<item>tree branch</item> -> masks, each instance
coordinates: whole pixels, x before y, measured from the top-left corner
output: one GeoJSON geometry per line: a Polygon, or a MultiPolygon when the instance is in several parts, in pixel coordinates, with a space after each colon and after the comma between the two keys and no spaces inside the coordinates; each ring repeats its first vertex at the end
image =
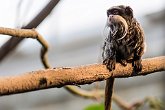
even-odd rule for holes
{"type": "Polygon", "coordinates": [[[0,34],[13,36],[19,38],[32,38],[38,40],[38,41],[42,46],[41,53],[40,57],[41,55],[41,60],[45,68],[49,68],[50,66],[47,59],[48,45],[48,44],[44,38],[36,31],[34,30],[36,29],[15,29],[0,27],[0,34]]]}
{"type": "MultiPolygon", "coordinates": [[[[34,19],[25,26],[21,27],[24,29],[30,29],[35,28],[49,15],[53,9],[58,3],[60,0],[51,0],[38,14],[34,19]]],[[[10,38],[1,48],[0,46],[0,62],[12,51],[17,47],[17,45],[25,38],[21,38],[14,37],[10,38]]]]}
{"type": "MultiPolygon", "coordinates": [[[[6,28],[0,27],[0,34],[9,35],[19,38],[30,38],[37,39],[40,43],[42,45],[41,54],[41,59],[43,64],[45,68],[51,68],[48,62],[47,55],[48,47],[48,43],[44,40],[42,36],[33,29],[29,30],[31,29],[16,29],[6,28]]],[[[75,95],[76,95],[86,98],[91,98],[96,99],[104,96],[104,94],[103,90],[98,90],[100,91],[93,90],[89,91],[83,90],[74,86],[67,86],[69,85],[65,86],[65,90],[66,88],[67,90],[75,95]]],[[[129,104],[128,104],[123,100],[120,99],[122,98],[117,97],[114,93],[113,98],[111,93],[110,98],[106,98],[109,100],[112,97],[115,102],[122,108],[132,109],[132,107],[135,107],[129,104]]],[[[45,81],[48,82],[44,79],[41,79],[41,83],[45,81]]],[[[109,108],[111,107],[106,106],[109,108]]],[[[107,86],[110,87],[112,86],[107,86]]],[[[113,78],[112,76],[111,78],[113,78]]]]}
{"type": "MultiPolygon", "coordinates": [[[[43,64],[45,68],[50,68],[50,66],[47,59],[48,44],[47,43],[38,33],[34,32],[34,30],[23,30],[24,31],[23,33],[25,34],[22,34],[22,30],[21,30],[17,29],[16,31],[11,29],[11,30],[7,32],[6,29],[1,28],[1,34],[12,35],[13,37],[9,40],[1,47],[0,48],[0,62],[12,51],[16,48],[19,43],[24,39],[24,37],[36,38],[41,44],[42,45],[41,54],[41,59],[43,64]],[[38,38],[37,36],[36,34],[38,34],[38,38]],[[29,34],[30,33],[32,34],[29,34]],[[16,35],[17,34],[19,35],[16,35]]],[[[25,26],[21,28],[26,29],[36,28],[48,15],[49,15],[52,10],[56,5],[59,1],[60,0],[51,0],[43,10],[28,24],[25,26]]],[[[104,96],[104,92],[101,90],[100,90],[96,92],[95,90],[89,91],[83,90],[74,86],[65,86],[65,90],[66,89],[73,94],[76,95],[87,98],[96,98],[104,96]]],[[[117,99],[119,98],[113,97],[114,100],[119,100],[117,99]]],[[[122,105],[122,102],[121,104],[119,103],[119,105],[122,105]]],[[[118,102],[120,101],[116,101],[118,102]]]]}
{"type": "Polygon", "coordinates": [[[165,56],[160,56],[162,57],[158,57],[145,59],[142,62],[143,67],[142,72],[141,72],[137,74],[132,72],[133,71],[132,66],[133,65],[129,64],[125,67],[119,64],[116,65],[116,69],[114,71],[110,72],[106,69],[105,65],[97,64],[90,65],[77,67],[69,68],[60,68],[43,70],[35,71],[23,74],[23,75],[16,76],[10,77],[0,77],[0,94],[1,96],[5,95],[21,93],[38,90],[51,88],[56,87],[62,87],[66,85],[75,85],[75,84],[79,85],[90,84],[96,81],[101,81],[111,77],[116,78],[121,78],[137,76],[150,74],[156,72],[161,71],[165,71],[165,56]]]}

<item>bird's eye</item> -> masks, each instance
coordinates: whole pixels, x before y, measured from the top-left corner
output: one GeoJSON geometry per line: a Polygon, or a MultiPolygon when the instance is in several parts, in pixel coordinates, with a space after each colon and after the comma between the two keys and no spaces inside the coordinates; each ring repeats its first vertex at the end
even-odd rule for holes
{"type": "Polygon", "coordinates": [[[114,10],[111,12],[115,15],[118,15],[119,13],[119,11],[118,10],[114,10]]]}

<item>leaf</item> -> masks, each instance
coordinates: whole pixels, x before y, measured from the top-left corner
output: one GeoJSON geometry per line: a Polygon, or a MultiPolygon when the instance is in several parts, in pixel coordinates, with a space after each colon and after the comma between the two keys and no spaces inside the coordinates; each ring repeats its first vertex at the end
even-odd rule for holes
{"type": "Polygon", "coordinates": [[[86,107],[84,110],[104,110],[104,104],[102,103],[100,104],[92,104],[86,107]]]}

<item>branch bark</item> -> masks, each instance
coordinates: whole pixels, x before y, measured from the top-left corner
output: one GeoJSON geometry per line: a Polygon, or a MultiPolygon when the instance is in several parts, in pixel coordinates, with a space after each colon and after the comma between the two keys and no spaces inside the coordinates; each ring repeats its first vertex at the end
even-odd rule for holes
{"type": "Polygon", "coordinates": [[[19,38],[30,38],[38,40],[38,42],[42,45],[40,57],[41,57],[41,60],[45,68],[50,68],[50,66],[48,62],[47,56],[48,48],[48,44],[46,40],[36,31],[34,30],[36,29],[15,29],[0,27],[0,34],[13,36],[19,38]]]}
{"type": "Polygon", "coordinates": [[[125,67],[119,64],[116,65],[116,69],[114,71],[110,72],[106,69],[105,65],[100,64],[96,64],[84,66],[69,68],[60,68],[52,69],[40,70],[27,73],[18,76],[8,77],[0,77],[0,96],[12,94],[16,94],[21,93],[38,90],[51,88],[56,87],[61,87],[67,85],[75,85],[75,84],[79,85],[90,84],[96,81],[102,81],[108,78],[123,78],[136,76],[145,75],[160,71],[165,71],[165,56],[161,56],[159,57],[144,59],[142,62],[143,68],[141,72],[137,74],[132,72],[133,71],[132,66],[133,65],[129,64],[125,67]]]}
{"type": "MultiPolygon", "coordinates": [[[[53,9],[58,3],[60,0],[52,0],[41,10],[42,11],[38,13],[34,19],[25,26],[22,27],[22,29],[30,29],[35,28],[49,15],[53,9]]],[[[11,52],[17,47],[17,45],[25,38],[21,38],[14,37],[10,38],[1,48],[0,46],[0,62],[11,52]]]]}

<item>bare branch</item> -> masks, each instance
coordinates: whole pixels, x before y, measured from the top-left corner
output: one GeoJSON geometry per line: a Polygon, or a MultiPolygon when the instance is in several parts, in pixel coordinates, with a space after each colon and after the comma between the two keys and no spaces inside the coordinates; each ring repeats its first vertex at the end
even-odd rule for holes
{"type": "MultiPolygon", "coordinates": [[[[98,99],[102,97],[104,97],[104,90],[89,90],[91,91],[84,90],[75,86],[72,86],[68,85],[64,87],[66,88],[64,89],[66,89],[74,95],[81,96],[79,97],[94,99],[98,99]]],[[[115,96],[114,98],[116,98],[115,96]]]]}
{"type": "MultiPolygon", "coordinates": [[[[19,33],[21,34],[13,37],[9,40],[1,47],[0,48],[0,63],[8,54],[9,53],[15,49],[18,44],[22,41],[24,37],[28,37],[35,38],[37,33],[33,33],[33,31],[31,36],[30,34],[32,30],[28,30],[24,31],[25,36],[20,32],[22,31],[18,29],[16,34],[20,34],[19,33]],[[17,38],[18,37],[20,38],[17,38]]],[[[50,13],[52,10],[56,5],[59,1],[60,0],[51,0],[43,10],[33,19],[30,23],[23,27],[21,28],[27,29],[25,28],[29,29],[37,27],[50,13]]],[[[66,88],[67,90],[75,95],[82,96],[80,97],[93,98],[102,97],[102,91],[96,91],[98,92],[92,91],[86,91],[78,88],[74,86],[65,86],[65,90],[66,88]]],[[[50,66],[48,62],[47,57],[48,45],[40,35],[39,35],[37,40],[41,43],[43,47],[41,51],[41,59],[43,64],[45,68],[50,68],[50,66]]],[[[1,27],[1,34],[12,35],[12,34],[15,30],[10,31],[6,33],[6,31],[4,31],[1,27]]],[[[115,100],[115,97],[114,98],[115,100]]]]}
{"type": "MultiPolygon", "coordinates": [[[[33,29],[29,30],[31,29],[13,29],[0,27],[0,34],[9,35],[14,36],[20,38],[30,38],[37,39],[40,43],[42,46],[41,53],[41,57],[42,63],[43,63],[45,68],[51,68],[49,64],[48,63],[47,57],[48,45],[46,41],[44,40],[42,36],[33,29]]],[[[76,95],[86,98],[91,98],[96,99],[104,96],[104,94],[103,90],[97,90],[99,91],[93,90],[89,91],[83,90],[74,86],[67,86],[69,85],[65,86],[65,90],[66,88],[67,90],[75,95],[76,95]]],[[[113,95],[113,99],[121,108],[125,108],[130,109],[131,105],[126,103],[126,102],[117,96],[115,95],[113,95]]],[[[43,82],[47,80],[43,79],[42,78],[43,82]]]]}
{"type": "Polygon", "coordinates": [[[38,35],[38,33],[36,33],[34,29],[14,29],[8,28],[0,27],[0,34],[13,36],[19,38],[30,38],[37,39],[38,35]]]}
{"type": "MultiPolygon", "coordinates": [[[[33,29],[15,29],[0,27],[0,34],[7,35],[9,35],[20,38],[30,38],[37,39],[40,43],[42,46],[41,53],[40,57],[41,55],[41,60],[43,64],[46,69],[51,68],[51,67],[48,62],[47,55],[48,48],[48,44],[44,39],[38,32],[33,29]]],[[[92,94],[95,92],[91,91],[86,91],[78,88],[74,86],[65,86],[66,90],[67,90],[72,93],[79,96],[89,98],[94,98],[101,97],[102,91],[101,94],[97,90],[97,93],[96,94],[92,94]]]]}
{"type": "MultiPolygon", "coordinates": [[[[33,20],[26,25],[27,26],[21,27],[24,29],[30,29],[35,28],[48,16],[56,5],[57,5],[60,0],[51,0],[41,11],[41,13],[40,11],[33,20]]],[[[19,38],[14,37],[10,38],[1,48],[0,46],[0,62],[12,51],[16,48],[19,43],[23,40],[23,38],[19,38]]]]}
{"type": "Polygon", "coordinates": [[[45,68],[49,68],[50,66],[47,59],[48,43],[46,41],[37,31],[34,30],[36,29],[15,29],[0,27],[0,34],[13,36],[19,38],[30,38],[37,39],[42,46],[41,53],[41,59],[43,64],[45,68]]]}
{"type": "Polygon", "coordinates": [[[111,77],[116,78],[121,78],[145,75],[156,72],[165,70],[165,56],[160,56],[162,57],[158,57],[145,59],[142,62],[143,68],[141,73],[135,74],[132,73],[132,66],[133,65],[129,64],[125,67],[119,64],[116,65],[116,69],[114,71],[110,72],[106,69],[105,65],[97,64],[90,65],[77,67],[69,68],[60,68],[43,70],[35,71],[23,74],[23,75],[16,76],[10,77],[0,77],[0,94],[1,96],[5,95],[21,93],[38,90],[56,87],[62,87],[66,85],[73,85],[77,84],[79,85],[90,84],[96,81],[101,81],[111,77]]]}
{"type": "Polygon", "coordinates": [[[131,105],[132,107],[132,105],[128,103],[120,97],[114,94],[112,96],[113,101],[117,104],[118,104],[118,106],[124,110],[132,110],[131,105]]]}

